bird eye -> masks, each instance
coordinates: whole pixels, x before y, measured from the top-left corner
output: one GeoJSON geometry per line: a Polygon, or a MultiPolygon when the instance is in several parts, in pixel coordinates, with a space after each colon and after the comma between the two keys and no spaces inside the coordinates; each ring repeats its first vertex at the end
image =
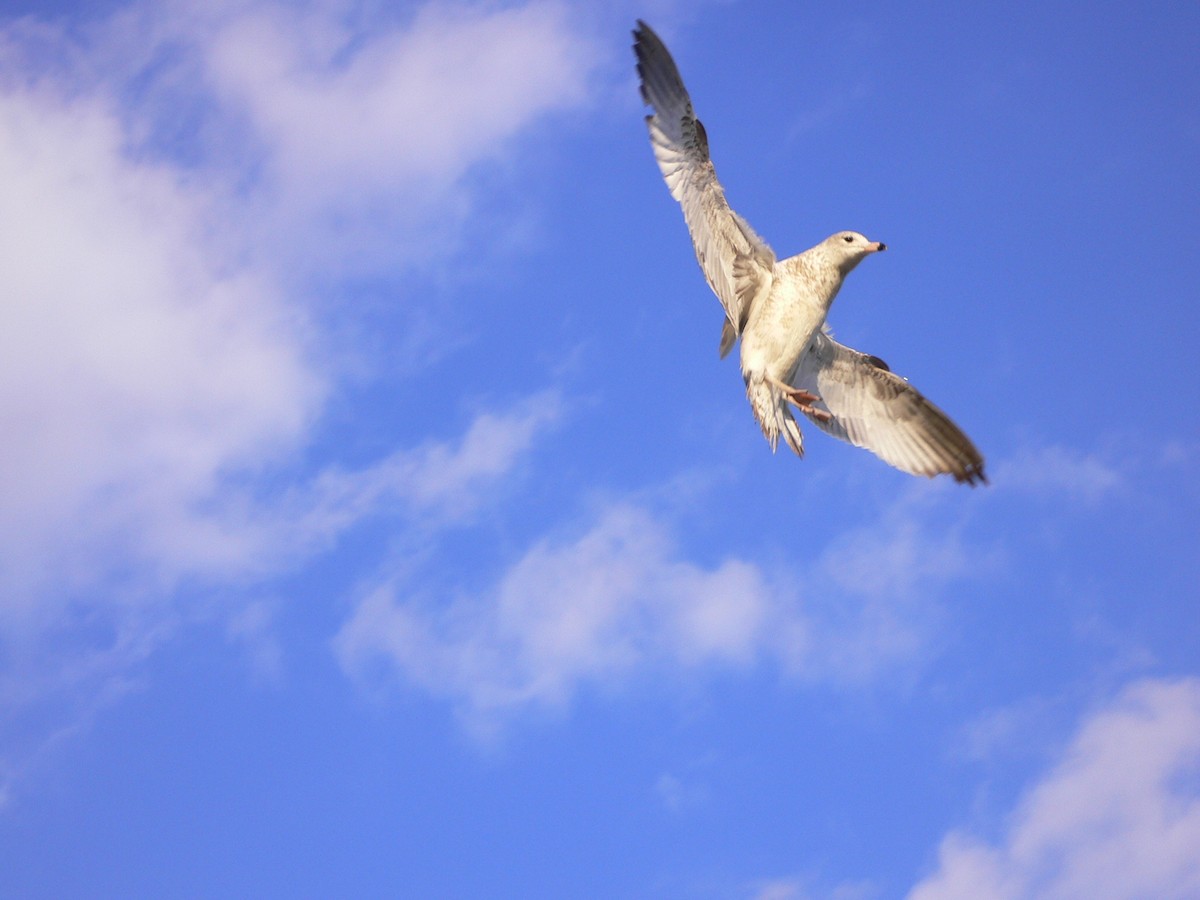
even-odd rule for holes
{"type": "Polygon", "coordinates": [[[843,237],[843,240],[848,243],[852,243],[854,241],[854,237],[851,235],[847,235],[843,237]]]}

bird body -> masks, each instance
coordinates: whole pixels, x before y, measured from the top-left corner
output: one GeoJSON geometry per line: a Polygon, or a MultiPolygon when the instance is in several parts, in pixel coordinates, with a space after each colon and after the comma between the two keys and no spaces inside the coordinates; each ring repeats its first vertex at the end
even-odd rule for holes
{"type": "Polygon", "coordinates": [[[641,20],[633,34],[643,99],[655,110],[646,120],[654,155],[673,198],[680,203],[700,267],[726,313],[719,347],[722,359],[741,339],[741,367],[750,406],[773,451],[781,436],[797,455],[803,456],[803,440],[793,407],[828,434],[867,449],[902,471],[931,477],[944,472],[965,483],[986,482],[981,455],[956,425],[906,381],[893,374],[880,359],[842,346],[829,336],[825,318],[847,275],[867,256],[887,248],[853,231],[840,231],[800,254],[780,260],[744,219],[730,208],[710,157],[706,130],[697,118],[675,63],[663,43],[641,20]]]}
{"type": "Polygon", "coordinates": [[[825,325],[826,316],[850,268],[875,246],[860,235],[848,232],[834,237],[802,253],[776,263],[769,291],[751,310],[741,334],[741,367],[749,401],[764,434],[774,450],[781,434],[798,455],[802,455],[802,438],[782,385],[791,385],[803,356],[825,325]],[[847,266],[840,246],[850,236],[861,253],[847,266]]]}
{"type": "MultiPolygon", "coordinates": [[[[741,336],[741,362],[744,376],[759,371],[785,383],[790,380],[802,354],[815,334],[824,326],[827,314],[849,270],[844,268],[836,247],[828,240],[804,252],[776,263],[769,291],[764,299],[752,307],[741,336]]],[[[881,244],[862,251],[862,255],[882,248],[881,244]]],[[[853,235],[856,241],[869,245],[861,235],[853,235]]],[[[836,235],[831,240],[844,241],[844,236],[836,235]]]]}

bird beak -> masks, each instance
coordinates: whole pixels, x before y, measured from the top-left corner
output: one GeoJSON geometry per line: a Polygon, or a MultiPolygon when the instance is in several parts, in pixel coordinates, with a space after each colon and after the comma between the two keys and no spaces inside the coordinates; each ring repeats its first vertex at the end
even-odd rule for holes
{"type": "Polygon", "coordinates": [[[882,242],[877,242],[872,245],[872,249],[877,252],[883,251],[887,249],[885,244],[882,242]]]}

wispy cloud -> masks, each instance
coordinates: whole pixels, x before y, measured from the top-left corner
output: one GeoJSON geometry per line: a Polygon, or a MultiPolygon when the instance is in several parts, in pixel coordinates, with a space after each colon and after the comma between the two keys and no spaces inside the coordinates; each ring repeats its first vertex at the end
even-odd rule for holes
{"type": "Polygon", "coordinates": [[[643,503],[616,500],[603,508],[574,537],[546,536],[533,543],[483,592],[422,582],[420,572],[390,577],[366,591],[336,641],[345,668],[363,678],[384,673],[452,701],[472,727],[492,728],[505,716],[528,707],[563,707],[585,684],[614,685],[657,671],[749,667],[771,661],[786,675],[807,679],[858,682],[920,658],[926,646],[928,619],[940,586],[985,567],[971,565],[973,555],[954,540],[925,533],[918,522],[897,513],[887,528],[844,533],[807,569],[765,565],[759,560],[731,558],[708,564],[695,563],[680,545],[674,518],[643,503]]]}
{"type": "Polygon", "coordinates": [[[1100,502],[1126,483],[1126,478],[1118,467],[1099,454],[1057,445],[1052,445],[1026,449],[1013,457],[1002,461],[996,466],[995,477],[996,483],[1005,489],[1042,496],[1064,496],[1091,504],[1100,502]]]}
{"type": "MultiPolygon", "coordinates": [[[[954,502],[953,486],[915,484],[856,524],[812,537],[801,560],[780,561],[781,542],[765,538],[760,553],[699,562],[681,539],[682,514],[656,505],[652,492],[609,502],[572,530],[558,522],[488,579],[473,569],[471,582],[450,583],[413,568],[379,578],[361,593],[355,612],[338,635],[337,646],[344,668],[362,678],[407,683],[449,700],[471,726],[492,726],[524,708],[563,707],[588,685],[617,686],[657,671],[774,666],[783,677],[843,685],[867,685],[884,673],[916,675],[935,653],[943,632],[947,593],[1004,571],[1008,554],[1019,549],[1010,538],[988,538],[972,525],[972,514],[954,502]]],[[[1003,463],[994,491],[996,501],[1010,503],[1065,494],[1070,508],[1085,508],[1108,496],[1124,477],[1092,455],[1056,448],[1003,463]],[[1036,475],[1021,481],[1021,472],[1041,466],[1036,475]]]]}
{"type": "MultiPolygon", "coordinates": [[[[332,453],[302,464],[346,366],[322,313],[346,291],[348,275],[370,274],[395,292],[396,322],[420,300],[405,293],[404,275],[418,261],[428,268],[453,260],[474,198],[471,176],[478,164],[508,159],[517,139],[549,113],[585,102],[593,55],[559,4],[430,6],[404,17],[333,0],[298,6],[269,2],[181,3],[135,3],[71,27],[29,18],[0,24],[0,167],[7,185],[0,206],[0,415],[6,430],[0,445],[0,701],[10,710],[52,695],[100,697],[186,617],[178,589],[246,584],[301,564],[356,521],[390,505],[411,516],[458,519],[520,462],[538,433],[560,414],[557,393],[540,394],[523,407],[482,414],[461,440],[432,441],[418,422],[396,437],[401,450],[356,470],[342,466],[332,453]]],[[[260,635],[266,621],[250,607],[229,611],[231,635],[260,635]]],[[[254,638],[271,668],[269,640],[254,638]]]]}
{"type": "Polygon", "coordinates": [[[833,885],[826,884],[824,879],[816,877],[794,876],[761,881],[749,886],[749,895],[756,900],[815,900],[820,897],[824,900],[873,900],[881,896],[881,891],[873,884],[866,882],[850,882],[833,885]]]}
{"type": "Polygon", "coordinates": [[[459,438],[399,451],[374,465],[355,470],[327,470],[272,500],[256,499],[249,486],[215,486],[196,510],[184,498],[162,497],[148,510],[131,509],[127,527],[162,528],[159,533],[142,537],[135,531],[103,534],[108,522],[93,522],[66,548],[43,536],[41,546],[28,537],[28,548],[56,561],[69,550],[80,569],[68,585],[63,574],[7,595],[0,622],[4,665],[0,672],[0,785],[53,742],[88,723],[98,710],[139,684],[139,664],[190,621],[224,619],[227,638],[242,648],[256,677],[273,680],[282,672],[284,651],[273,631],[273,619],[281,601],[241,590],[231,603],[223,587],[251,585],[303,565],[357,525],[373,518],[386,519],[398,534],[429,540],[451,525],[462,525],[528,458],[538,438],[559,419],[559,395],[542,391],[508,410],[481,413],[459,438]],[[176,589],[185,574],[202,578],[214,595],[211,602],[197,602],[194,589],[181,595],[176,589]],[[150,572],[126,572],[140,563],[150,572]]]}
{"type": "MultiPolygon", "coordinates": [[[[0,403],[6,425],[0,470],[5,503],[0,515],[4,587],[12,605],[29,607],[51,582],[84,585],[97,575],[96,559],[157,568],[165,579],[191,569],[238,568],[253,551],[205,510],[219,507],[228,476],[285,460],[308,436],[330,387],[326,348],[305,308],[261,259],[261,243],[233,246],[214,216],[236,223],[254,211],[259,194],[286,205],[302,193],[320,190],[387,236],[364,199],[389,186],[388,203],[403,209],[406,186],[426,184],[433,165],[447,185],[546,110],[580,100],[587,64],[558,7],[541,5],[496,11],[423,12],[413,23],[332,27],[347,10],[334,3],[287,11],[274,4],[217,4],[202,15],[187,4],[132,8],[97,30],[94,48],[62,33],[76,63],[27,85],[16,77],[0,98],[0,162],[12,187],[0,201],[6,230],[0,288],[8,299],[0,313],[0,403]],[[240,194],[227,194],[228,180],[157,154],[132,153],[149,121],[170,111],[129,94],[124,79],[136,73],[154,83],[156,55],[142,44],[132,73],[109,55],[140,36],[164,49],[183,39],[204,59],[216,83],[211,115],[231,116],[236,101],[266,144],[271,168],[303,170],[273,183],[256,172],[240,194]],[[97,70],[113,79],[85,85],[72,80],[97,70]],[[249,41],[254,52],[229,55],[224,47],[249,41]],[[402,114],[416,98],[432,107],[402,114]],[[338,128],[329,117],[351,113],[338,128]]],[[[504,467],[504,441],[491,458],[469,443],[459,459],[394,459],[374,467],[378,479],[397,465],[424,465],[411,484],[428,495],[448,491],[473,468],[504,467]]],[[[14,34],[51,42],[54,29],[25,26],[14,34]]],[[[297,249],[306,254],[315,244],[310,233],[297,249]]]]}
{"type": "Polygon", "coordinates": [[[422,529],[435,531],[462,520],[486,502],[489,487],[512,471],[547,428],[557,423],[563,412],[563,403],[558,391],[549,390],[536,393],[503,412],[491,411],[479,413],[458,442],[425,441],[418,447],[400,450],[374,464],[356,469],[327,468],[310,484],[299,486],[284,505],[290,512],[289,520],[304,534],[314,537],[336,534],[382,507],[422,523],[422,529]]]}
{"type": "Polygon", "coordinates": [[[204,47],[206,68],[220,97],[243,110],[271,153],[272,165],[289,190],[319,192],[327,201],[339,192],[436,179],[450,182],[476,161],[502,153],[503,143],[540,113],[580,103],[585,93],[587,44],[567,28],[564,6],[543,2],[507,8],[426,5],[403,27],[372,28],[366,21],[350,25],[348,3],[315,4],[301,11],[281,4],[255,4],[212,18],[212,35],[204,47]]]}
{"type": "Polygon", "coordinates": [[[220,12],[193,12],[207,34],[199,50],[201,74],[223,110],[227,133],[239,122],[245,127],[243,153],[251,154],[259,168],[247,226],[255,243],[304,271],[317,266],[322,275],[418,265],[445,258],[461,249],[459,235],[477,209],[464,177],[479,163],[504,159],[516,137],[548,113],[578,105],[587,99],[587,78],[598,56],[593,46],[572,28],[562,4],[537,2],[508,8],[426,5],[410,21],[377,23],[354,15],[351,4],[332,2],[312,5],[299,12],[291,5],[256,3],[220,12]]]}
{"type": "Polygon", "coordinates": [[[735,559],[707,569],[682,560],[665,527],[645,510],[622,504],[606,509],[588,531],[570,542],[541,540],[510,568],[487,596],[429,608],[401,601],[404,585],[386,583],[365,596],[338,638],[339,654],[348,668],[357,669],[382,655],[407,677],[434,693],[452,696],[482,714],[532,703],[561,704],[570,698],[581,680],[619,677],[651,659],[665,658],[683,662],[718,661],[742,664],[750,659],[767,611],[767,590],[758,568],[735,559]]]}
{"type": "Polygon", "coordinates": [[[994,844],[954,831],[941,844],[937,871],[910,892],[912,900],[970,897],[990,898],[1147,897],[1180,898],[1200,895],[1200,680],[1144,680],[1126,688],[1113,703],[1087,719],[1055,768],[1028,791],[1013,814],[1002,839],[994,844]]]}

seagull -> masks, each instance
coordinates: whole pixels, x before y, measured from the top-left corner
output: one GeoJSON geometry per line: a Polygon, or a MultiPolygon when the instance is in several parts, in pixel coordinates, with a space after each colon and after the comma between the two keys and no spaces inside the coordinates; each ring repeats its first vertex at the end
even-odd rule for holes
{"type": "Polygon", "coordinates": [[[803,456],[803,437],[792,408],[828,434],[869,451],[900,471],[928,477],[949,473],[959,483],[986,483],[984,460],[970,440],[945,414],[877,357],[854,350],[833,339],[825,320],[846,276],[865,258],[887,248],[855,231],[840,231],[798,255],[781,260],[747,222],[730,207],[710,157],[708,139],[669,51],[649,26],[639,19],[633,37],[643,100],[655,112],[645,117],[654,155],[673,198],[680,203],[702,272],[724,308],[725,317],[718,350],[723,359],[740,339],[742,372],[751,409],[774,453],[781,435],[797,456],[803,456]]]}

